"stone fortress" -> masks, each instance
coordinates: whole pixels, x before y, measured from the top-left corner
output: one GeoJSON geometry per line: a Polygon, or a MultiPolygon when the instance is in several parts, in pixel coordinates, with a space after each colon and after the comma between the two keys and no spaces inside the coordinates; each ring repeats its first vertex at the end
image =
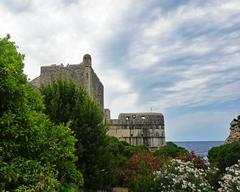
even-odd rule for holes
{"type": "Polygon", "coordinates": [[[165,145],[164,117],[161,113],[121,113],[117,119],[110,119],[110,109],[104,109],[104,87],[92,67],[92,60],[90,54],[85,54],[83,57],[83,61],[79,64],[73,64],[65,66],[63,64],[59,65],[54,64],[49,66],[42,66],[41,69],[40,76],[34,79],[29,83],[35,88],[40,88],[41,85],[49,83],[53,80],[59,78],[64,79],[68,79],[74,81],[78,85],[85,87],[90,97],[99,103],[105,113],[105,118],[109,128],[108,135],[113,136],[117,138],[122,141],[125,141],[133,145],[144,145],[153,150],[165,145]]]}
{"type": "Polygon", "coordinates": [[[125,141],[133,145],[139,146],[140,145],[144,145],[153,150],[158,148],[161,146],[165,145],[164,121],[164,116],[160,113],[120,113],[118,119],[110,119],[109,122],[110,127],[109,128],[108,134],[112,136],[116,137],[120,140],[125,141]]]}
{"type": "Polygon", "coordinates": [[[94,71],[91,65],[91,57],[89,54],[85,54],[87,55],[84,55],[82,63],[78,64],[69,64],[65,67],[63,64],[59,65],[53,64],[49,66],[42,66],[41,69],[40,76],[34,79],[30,82],[33,87],[36,88],[40,88],[41,85],[44,84],[48,83],[55,79],[61,78],[62,79],[67,79],[71,80],[77,84],[83,86],[87,91],[90,96],[100,104],[103,109],[104,105],[104,89],[103,85],[94,71]]]}

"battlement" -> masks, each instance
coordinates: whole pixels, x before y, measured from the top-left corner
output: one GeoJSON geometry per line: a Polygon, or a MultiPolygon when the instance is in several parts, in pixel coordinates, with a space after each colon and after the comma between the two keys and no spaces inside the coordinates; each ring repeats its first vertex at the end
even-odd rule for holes
{"type": "Polygon", "coordinates": [[[47,84],[55,79],[64,79],[71,80],[77,84],[78,85],[85,87],[91,97],[100,103],[100,104],[103,108],[104,103],[102,102],[104,101],[103,97],[103,85],[92,68],[92,62],[91,57],[88,53],[83,56],[83,60],[81,63],[77,64],[68,64],[65,66],[62,64],[59,65],[55,64],[50,65],[41,67],[40,76],[36,78],[29,83],[31,83],[33,87],[38,88],[43,84],[47,84]]]}
{"type": "Polygon", "coordinates": [[[41,71],[40,75],[42,76],[46,74],[59,73],[73,72],[76,70],[83,70],[84,66],[82,63],[80,64],[68,64],[65,66],[62,64],[59,65],[55,64],[50,65],[46,66],[41,66],[41,71]]]}
{"type": "Polygon", "coordinates": [[[156,149],[161,146],[165,145],[164,117],[163,114],[159,113],[154,113],[150,112],[152,113],[123,113],[119,114],[118,119],[110,119],[108,123],[109,123],[110,128],[108,132],[109,135],[112,136],[116,137],[120,140],[125,141],[131,144],[136,145],[144,145],[148,147],[153,150],[156,149]]]}

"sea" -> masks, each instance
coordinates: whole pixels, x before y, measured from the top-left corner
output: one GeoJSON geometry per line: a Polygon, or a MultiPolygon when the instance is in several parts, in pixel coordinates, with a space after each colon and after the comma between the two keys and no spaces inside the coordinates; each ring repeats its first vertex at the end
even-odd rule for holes
{"type": "Polygon", "coordinates": [[[224,144],[224,141],[176,141],[172,141],[176,144],[181,147],[183,147],[189,151],[189,152],[194,151],[195,153],[196,154],[205,157],[207,157],[208,151],[210,149],[213,147],[215,147],[224,144]]]}

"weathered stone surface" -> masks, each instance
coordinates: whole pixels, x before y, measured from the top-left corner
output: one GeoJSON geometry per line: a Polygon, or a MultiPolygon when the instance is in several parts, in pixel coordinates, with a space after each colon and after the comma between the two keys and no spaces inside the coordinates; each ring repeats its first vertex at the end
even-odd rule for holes
{"type": "Polygon", "coordinates": [[[104,107],[104,89],[103,85],[97,76],[92,67],[92,63],[91,56],[87,54],[83,56],[83,60],[82,63],[78,64],[69,64],[66,66],[62,65],[64,64],[58,65],[42,66],[40,76],[31,81],[30,84],[35,88],[40,88],[41,84],[46,84],[53,80],[58,78],[71,80],[75,82],[75,83],[84,87],[85,87],[91,97],[100,103],[101,106],[104,107]]]}
{"type": "Polygon", "coordinates": [[[231,123],[230,124],[230,134],[226,140],[225,139],[225,143],[230,143],[236,141],[240,141],[240,117],[239,115],[237,119],[233,119],[231,123]]]}
{"type": "Polygon", "coordinates": [[[160,113],[120,113],[118,119],[112,119],[108,122],[109,124],[109,128],[108,135],[116,137],[120,140],[125,141],[133,145],[139,146],[140,145],[144,145],[153,150],[165,145],[164,116],[160,113]]]}

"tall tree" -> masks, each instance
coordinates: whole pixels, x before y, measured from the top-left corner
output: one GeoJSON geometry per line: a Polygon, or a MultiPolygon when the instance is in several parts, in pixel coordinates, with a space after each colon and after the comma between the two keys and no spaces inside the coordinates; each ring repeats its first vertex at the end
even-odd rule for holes
{"type": "Polygon", "coordinates": [[[46,85],[41,88],[41,92],[44,98],[45,103],[46,107],[45,112],[50,118],[52,120],[57,123],[66,123],[70,122],[70,128],[74,131],[76,139],[78,140],[76,146],[77,150],[78,162],[77,164],[83,174],[84,178],[84,184],[86,189],[90,190],[94,190],[104,188],[106,184],[104,180],[110,172],[107,164],[109,155],[107,155],[105,150],[106,142],[106,127],[104,120],[103,112],[99,105],[89,97],[84,88],[76,86],[73,82],[65,80],[57,80],[46,85]]]}
{"type": "Polygon", "coordinates": [[[27,82],[26,77],[23,73],[23,62],[24,56],[18,52],[14,43],[10,41],[10,36],[0,39],[0,191],[51,191],[61,190],[61,188],[70,189],[81,187],[83,182],[81,174],[76,168],[74,162],[77,158],[74,154],[74,148],[75,140],[70,129],[66,126],[62,125],[55,125],[39,110],[43,110],[43,105],[42,98],[30,88],[27,82]]]}

